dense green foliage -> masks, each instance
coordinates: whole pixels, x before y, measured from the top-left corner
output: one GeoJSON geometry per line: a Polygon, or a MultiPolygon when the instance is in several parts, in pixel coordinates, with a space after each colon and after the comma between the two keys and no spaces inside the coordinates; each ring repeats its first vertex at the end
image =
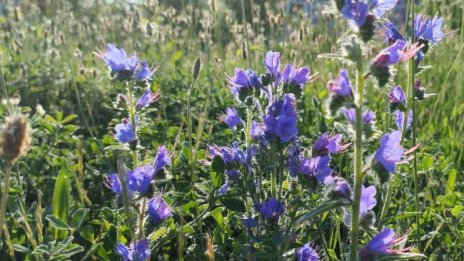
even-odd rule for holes
{"type": "MultiPolygon", "coordinates": [[[[21,6],[6,5],[0,18],[0,69],[9,97],[17,97],[22,111],[30,115],[33,132],[30,150],[14,165],[9,194],[7,222],[17,259],[58,260],[117,260],[114,248],[118,242],[129,243],[127,221],[118,209],[118,201],[113,192],[104,185],[106,174],[117,171],[117,160],[128,155],[114,148],[119,144],[113,137],[114,127],[126,115],[117,107],[116,96],[125,91],[123,86],[114,85],[108,78],[108,69],[94,52],[104,49],[107,42],[134,51],[156,68],[150,89],[161,91],[161,98],[145,116],[148,120],[140,127],[141,159],[151,160],[160,144],[166,144],[173,155],[173,164],[155,185],[174,209],[174,216],[160,226],[150,235],[152,260],[174,260],[183,255],[186,260],[206,260],[212,250],[215,260],[227,260],[239,254],[247,238],[239,238],[241,230],[238,214],[244,206],[241,201],[215,195],[223,180],[220,163],[214,161],[212,167],[204,164],[209,144],[227,145],[234,140],[234,133],[216,118],[227,107],[234,106],[234,99],[227,87],[226,76],[232,74],[235,67],[257,67],[267,50],[279,51],[286,62],[310,66],[311,74],[317,74],[316,80],[305,87],[304,94],[299,103],[301,121],[299,127],[304,145],[309,146],[320,134],[334,129],[334,120],[326,118],[327,81],[334,78],[343,66],[341,62],[318,58],[318,54],[336,52],[338,48],[337,39],[348,29],[345,21],[328,10],[317,12],[318,22],[313,24],[297,10],[290,14],[283,13],[284,1],[244,1],[247,18],[243,19],[239,1],[158,1],[147,1],[143,4],[128,4],[121,1],[35,1],[22,1],[21,6]],[[187,130],[187,109],[188,91],[192,78],[191,70],[196,57],[201,57],[202,69],[192,94],[194,168],[198,181],[192,189],[189,165],[190,151],[187,130]],[[243,20],[247,20],[248,40],[245,34],[243,20]]],[[[417,154],[420,195],[420,229],[415,220],[412,169],[406,164],[401,166],[389,185],[394,187],[383,223],[405,231],[412,231],[407,240],[420,243],[422,252],[432,260],[460,260],[464,255],[464,134],[464,29],[464,7],[460,0],[422,1],[415,9],[433,16],[437,10],[444,19],[446,32],[453,32],[426,58],[425,63],[434,66],[418,75],[428,93],[436,94],[418,103],[417,140],[421,145],[417,154]]],[[[305,236],[292,243],[295,247],[310,240],[324,247],[318,251],[330,261],[348,251],[347,242],[341,242],[340,234],[348,233],[339,216],[327,211],[308,225],[299,227],[298,234],[305,236]]],[[[377,128],[387,130],[391,123],[388,117],[385,91],[365,87],[370,107],[377,115],[377,128]]],[[[320,188],[306,186],[312,193],[302,190],[293,192],[301,197],[301,202],[292,202],[313,208],[319,205],[320,188]]],[[[352,173],[351,158],[347,153],[333,158],[341,172],[352,173]]],[[[8,250],[3,240],[0,249],[0,260],[8,260],[8,250]]],[[[378,213],[387,190],[378,188],[378,213]]],[[[406,85],[404,71],[398,67],[397,83],[406,85]]],[[[7,117],[6,101],[0,107],[0,123],[7,117]]],[[[368,53],[373,58],[384,47],[379,45],[368,53]]],[[[269,249],[278,252],[275,242],[268,243],[269,249]]],[[[374,151],[378,141],[365,145],[374,151]]],[[[6,164],[1,160],[0,171],[3,175],[6,164]]]]}

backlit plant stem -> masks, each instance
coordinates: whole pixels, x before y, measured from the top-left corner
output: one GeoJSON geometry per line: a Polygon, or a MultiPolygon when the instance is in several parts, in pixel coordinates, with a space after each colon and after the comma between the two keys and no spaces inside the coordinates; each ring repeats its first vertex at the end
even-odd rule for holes
{"type": "MultiPolygon", "coordinates": [[[[412,139],[413,145],[416,145],[416,110],[415,87],[415,61],[413,58],[409,60],[408,67],[408,72],[409,96],[409,101],[411,101],[412,119],[411,127],[412,129],[412,139]]],[[[414,184],[415,202],[416,222],[418,231],[420,228],[420,217],[419,196],[418,181],[417,170],[416,149],[413,152],[413,172],[414,184]]],[[[415,0],[409,0],[410,6],[410,20],[411,24],[410,27],[411,43],[415,42],[414,18],[415,16],[415,0]]],[[[403,118],[406,122],[403,122],[403,134],[404,134],[408,117],[406,111],[403,118]]],[[[418,240],[417,243],[418,250],[420,251],[420,240],[418,240]]]]}
{"type": "Polygon", "coordinates": [[[14,258],[14,252],[10,238],[7,225],[6,224],[5,219],[5,215],[7,204],[10,182],[10,178],[12,169],[12,165],[11,162],[7,162],[6,171],[4,178],[4,186],[2,192],[0,211],[0,223],[1,229],[3,232],[4,238],[6,242],[9,249],[10,255],[10,256],[14,258]]]}
{"type": "MultiPolygon", "coordinates": [[[[191,102],[192,94],[198,75],[194,75],[193,79],[189,88],[188,95],[187,106],[188,128],[189,147],[190,151],[189,160],[189,166],[191,178],[192,186],[192,194],[194,198],[195,204],[195,209],[198,216],[200,214],[199,209],[199,204],[196,198],[195,190],[196,178],[197,180],[196,175],[194,171],[193,142],[192,134],[193,132],[192,121],[191,102]]],[[[203,234],[202,229],[202,224],[200,219],[197,223],[199,227],[199,230],[201,238],[203,234]]],[[[199,244],[203,245],[203,241],[201,239],[199,244]]]]}
{"type": "Polygon", "coordinates": [[[352,207],[351,239],[350,254],[350,261],[354,261],[358,260],[358,244],[359,222],[360,199],[361,195],[361,187],[363,179],[362,169],[362,118],[363,96],[363,89],[364,77],[362,73],[362,62],[358,61],[356,73],[356,91],[357,89],[356,108],[355,130],[356,134],[355,139],[354,164],[354,195],[352,207]]]}

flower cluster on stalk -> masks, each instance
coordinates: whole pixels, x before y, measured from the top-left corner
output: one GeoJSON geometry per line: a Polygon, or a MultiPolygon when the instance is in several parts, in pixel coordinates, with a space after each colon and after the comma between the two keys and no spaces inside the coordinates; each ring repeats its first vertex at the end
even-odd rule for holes
{"type": "MultiPolygon", "coordinates": [[[[118,172],[107,175],[106,186],[110,189],[120,198],[124,198],[123,203],[129,211],[136,206],[137,201],[147,201],[142,205],[145,209],[141,212],[137,209],[139,220],[145,220],[145,213],[147,213],[148,219],[153,225],[157,225],[172,215],[172,209],[161,196],[155,196],[153,183],[156,176],[163,172],[171,163],[171,157],[165,145],[160,146],[152,163],[137,166],[138,150],[138,132],[140,123],[150,105],[158,100],[160,96],[158,91],[154,92],[149,88],[145,89],[138,99],[135,98],[137,91],[146,86],[146,82],[152,80],[153,72],[146,61],[141,61],[134,55],[128,56],[123,48],[116,48],[113,44],[107,44],[105,52],[98,52],[97,54],[109,68],[111,78],[122,86],[126,87],[126,94],[118,94],[118,105],[127,112],[127,118],[123,119],[121,123],[115,125],[114,139],[133,153],[133,169],[119,168],[118,172]]],[[[150,259],[150,242],[143,235],[144,227],[140,227],[137,238],[132,238],[133,242],[128,247],[121,243],[116,246],[115,253],[125,260],[135,260],[142,261],[150,259]]],[[[136,222],[130,218],[128,222],[136,222]]],[[[128,225],[132,228],[136,223],[128,225]]]]}

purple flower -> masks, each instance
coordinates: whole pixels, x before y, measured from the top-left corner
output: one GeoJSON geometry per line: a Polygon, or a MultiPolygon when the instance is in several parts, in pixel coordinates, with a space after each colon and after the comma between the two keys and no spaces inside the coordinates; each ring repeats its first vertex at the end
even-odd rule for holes
{"type": "Polygon", "coordinates": [[[136,104],[137,108],[145,108],[149,107],[150,104],[158,100],[160,97],[159,91],[153,92],[152,93],[151,89],[147,89],[144,93],[139,99],[136,104]]]}
{"type": "Polygon", "coordinates": [[[444,20],[436,15],[431,21],[429,17],[424,17],[420,14],[416,16],[414,24],[415,36],[418,40],[420,38],[431,42],[435,45],[444,38],[444,34],[441,28],[443,21],[444,20]]]}
{"type": "Polygon", "coordinates": [[[394,43],[398,40],[404,40],[403,36],[401,34],[396,28],[393,23],[392,23],[388,21],[384,23],[384,29],[383,33],[384,41],[390,43],[388,44],[392,44],[394,43]]]}
{"type": "Polygon", "coordinates": [[[285,68],[282,74],[282,81],[287,84],[302,88],[304,84],[308,83],[310,79],[309,78],[310,71],[308,67],[295,67],[289,64],[285,67],[285,68]]]}
{"type": "MultiPolygon", "coordinates": [[[[342,111],[343,114],[349,123],[354,124],[355,124],[356,116],[356,112],[354,108],[348,109],[343,108],[342,111]]],[[[375,120],[375,113],[371,111],[367,110],[365,110],[362,115],[362,119],[364,124],[369,124],[373,121],[375,120]]]]}
{"type": "Polygon", "coordinates": [[[171,216],[172,216],[172,210],[162,197],[154,197],[148,201],[148,213],[151,220],[153,224],[157,224],[171,216]]]}
{"type": "Polygon", "coordinates": [[[154,168],[150,164],[146,164],[148,165],[138,167],[134,170],[128,172],[127,175],[127,184],[130,190],[138,192],[141,193],[145,193],[147,192],[154,174],[154,168]]]}
{"type": "Polygon", "coordinates": [[[219,188],[218,193],[218,195],[222,195],[221,196],[226,194],[230,185],[228,181],[227,181],[219,188]]]}
{"type": "Polygon", "coordinates": [[[362,220],[363,215],[364,216],[375,207],[377,203],[376,198],[376,187],[373,185],[366,188],[363,184],[362,186],[360,202],[360,208],[359,213],[362,220]]]}
{"type": "Polygon", "coordinates": [[[343,198],[352,200],[351,199],[352,191],[351,187],[345,179],[337,176],[337,177],[334,178],[334,186],[333,191],[336,195],[337,198],[343,198]]]}
{"type": "Polygon", "coordinates": [[[273,198],[265,202],[260,203],[256,203],[254,207],[256,211],[260,212],[265,218],[270,220],[273,221],[277,221],[281,215],[285,212],[285,208],[283,204],[279,201],[273,198]]]}
{"type": "MultiPolygon", "coordinates": [[[[140,261],[144,261],[150,258],[151,252],[149,247],[149,243],[147,238],[143,238],[142,240],[137,241],[136,245],[135,246],[135,251],[137,254],[137,260],[140,261]]],[[[131,261],[135,260],[134,257],[134,244],[132,243],[130,244],[130,248],[128,249],[124,244],[120,243],[116,246],[115,252],[124,260],[122,261],[131,261]]]]}
{"type": "Polygon", "coordinates": [[[341,145],[341,141],[343,137],[343,135],[341,134],[337,134],[333,136],[329,136],[329,134],[327,133],[323,133],[314,144],[312,149],[313,153],[313,155],[325,156],[329,154],[337,154],[347,149],[348,145],[341,145]]]}
{"type": "Polygon", "coordinates": [[[294,94],[285,94],[281,100],[277,100],[270,104],[267,109],[267,114],[264,118],[265,132],[267,136],[274,134],[279,137],[282,142],[287,142],[296,136],[298,132],[297,123],[296,100],[294,94]]]}
{"type": "Polygon", "coordinates": [[[253,120],[250,127],[250,136],[254,138],[256,138],[261,137],[264,133],[264,126],[258,122],[254,120],[253,120]]]}
{"type": "Polygon", "coordinates": [[[378,17],[382,16],[385,12],[390,10],[394,8],[398,0],[369,0],[368,4],[370,9],[374,15],[378,17]]]}
{"type": "Polygon", "coordinates": [[[231,147],[227,147],[225,146],[221,147],[216,145],[210,146],[209,147],[209,152],[212,157],[216,156],[221,157],[226,164],[239,164],[243,166],[248,166],[252,155],[246,155],[244,151],[240,149],[238,143],[234,142],[231,147]]]}
{"type": "Polygon", "coordinates": [[[405,50],[406,46],[406,42],[403,40],[397,40],[397,41],[382,51],[374,58],[373,62],[373,66],[382,68],[401,62],[405,61],[409,59],[415,55],[422,47],[419,47],[419,44],[417,43],[413,45],[407,50],[405,50]]]}
{"type": "Polygon", "coordinates": [[[314,158],[304,158],[301,162],[300,167],[300,171],[303,175],[316,178],[319,183],[327,185],[333,183],[333,177],[331,176],[333,171],[329,166],[330,156],[318,156],[314,158]]]}
{"type": "Polygon", "coordinates": [[[392,88],[391,93],[390,91],[387,95],[391,104],[404,104],[405,102],[405,96],[404,92],[400,86],[396,86],[392,88]]]}
{"type": "Polygon", "coordinates": [[[138,72],[136,76],[137,80],[142,80],[140,81],[147,80],[151,80],[152,78],[153,73],[149,67],[146,61],[142,61],[141,63],[141,67],[138,72]]]}
{"type": "Polygon", "coordinates": [[[106,52],[100,52],[96,53],[105,63],[111,70],[111,72],[119,77],[126,79],[147,80],[151,80],[153,73],[148,66],[146,61],[139,62],[135,55],[128,57],[126,53],[122,48],[118,49],[112,44],[107,44],[106,48],[106,52]]]}
{"type": "Polygon", "coordinates": [[[111,189],[114,193],[119,194],[122,192],[121,184],[118,177],[118,174],[113,173],[106,176],[107,180],[106,183],[107,187],[111,189]]]}
{"type": "Polygon", "coordinates": [[[226,174],[229,179],[236,179],[240,177],[241,173],[239,170],[229,169],[231,170],[226,170],[225,174],[226,174]]]}
{"type": "Polygon", "coordinates": [[[128,70],[129,71],[135,71],[138,62],[136,56],[127,57],[125,50],[122,48],[118,49],[112,44],[107,44],[106,48],[106,52],[98,54],[103,60],[111,70],[111,71],[115,73],[128,70]]]}
{"type": "Polygon", "coordinates": [[[171,155],[169,154],[165,145],[163,145],[159,147],[157,154],[154,161],[153,168],[154,168],[153,175],[155,175],[162,169],[171,164],[171,155]]]}
{"type": "MultiPolygon", "coordinates": [[[[402,130],[402,128],[404,120],[404,112],[399,111],[401,110],[396,110],[394,113],[395,118],[395,122],[398,130],[402,130]]],[[[412,112],[411,109],[408,113],[408,117],[406,125],[406,129],[407,129],[411,126],[412,120],[412,112]]]]}
{"type": "Polygon", "coordinates": [[[310,243],[306,243],[304,246],[297,250],[299,251],[296,252],[295,259],[298,261],[320,261],[318,253],[312,248],[310,243]]]}
{"type": "Polygon", "coordinates": [[[130,143],[134,141],[135,137],[134,133],[132,129],[132,126],[127,119],[123,119],[122,123],[116,125],[115,128],[116,133],[115,136],[116,140],[117,140],[121,143],[130,143]]]}
{"type": "Polygon", "coordinates": [[[243,217],[242,222],[245,227],[245,228],[250,229],[255,227],[259,227],[261,226],[256,219],[249,217],[251,218],[244,218],[243,217]]]}
{"type": "Polygon", "coordinates": [[[229,128],[232,128],[243,123],[242,119],[240,117],[235,109],[236,108],[226,108],[226,113],[224,114],[219,115],[219,119],[227,124],[229,128]]]}
{"type": "Polygon", "coordinates": [[[334,81],[332,80],[328,82],[328,87],[329,91],[333,93],[334,95],[342,97],[353,97],[352,86],[348,77],[347,70],[341,70],[338,78],[334,81]]]}
{"type": "Polygon", "coordinates": [[[293,138],[298,134],[297,121],[296,117],[287,116],[285,115],[281,115],[277,120],[277,124],[275,128],[275,134],[279,137],[282,142],[287,142],[293,138]]]}
{"type": "Polygon", "coordinates": [[[367,4],[359,1],[360,0],[345,0],[345,4],[341,10],[341,12],[345,19],[349,21],[352,25],[359,28],[363,26],[366,21],[366,19],[368,15],[368,10],[369,8],[367,4]]]}
{"type": "Polygon", "coordinates": [[[290,175],[294,177],[298,175],[300,167],[300,162],[302,157],[301,155],[303,150],[300,145],[298,141],[294,141],[291,145],[288,150],[288,156],[287,167],[290,174],[290,175]]]}
{"type": "Polygon", "coordinates": [[[359,253],[361,259],[366,260],[375,260],[377,255],[387,255],[404,253],[409,251],[409,248],[403,249],[392,249],[393,247],[402,243],[407,239],[407,234],[404,235],[398,238],[395,238],[395,233],[391,228],[386,228],[381,232],[369,241],[367,245],[362,248],[359,253]]]}
{"type": "Polygon", "coordinates": [[[228,78],[228,83],[231,90],[234,95],[238,95],[240,91],[244,90],[245,89],[249,89],[253,87],[258,88],[260,87],[260,84],[259,79],[255,72],[254,72],[250,69],[249,69],[245,71],[244,70],[240,68],[236,68],[235,71],[234,76],[228,78]]]}
{"type": "Polygon", "coordinates": [[[395,171],[395,167],[396,163],[400,161],[404,152],[404,151],[400,144],[401,138],[401,131],[395,131],[384,135],[381,139],[380,144],[380,148],[376,151],[375,156],[375,160],[382,165],[385,170],[391,173],[395,171]]]}
{"type": "Polygon", "coordinates": [[[263,62],[268,72],[273,75],[276,76],[279,74],[280,60],[280,53],[278,52],[268,51],[266,54],[264,60],[263,58],[263,62]]]}

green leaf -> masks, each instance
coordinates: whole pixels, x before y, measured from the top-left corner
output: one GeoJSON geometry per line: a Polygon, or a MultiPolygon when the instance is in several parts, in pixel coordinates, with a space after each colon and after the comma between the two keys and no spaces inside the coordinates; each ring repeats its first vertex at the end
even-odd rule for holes
{"type": "Polygon", "coordinates": [[[88,258],[93,256],[93,255],[103,243],[101,242],[98,243],[93,245],[90,248],[82,258],[81,260],[83,261],[88,259],[88,258]]]}
{"type": "Polygon", "coordinates": [[[232,198],[224,198],[220,199],[221,203],[228,209],[232,211],[241,212],[245,212],[246,210],[246,208],[243,201],[238,199],[232,198]]]}
{"type": "Polygon", "coordinates": [[[320,214],[330,210],[344,206],[351,205],[351,202],[346,199],[340,199],[336,200],[333,200],[327,201],[323,203],[319,206],[308,213],[301,216],[295,221],[295,225],[298,225],[320,214]]]}
{"type": "MultiPolygon", "coordinates": [[[[67,224],[68,212],[69,212],[70,192],[70,183],[68,174],[66,160],[61,158],[61,168],[57,179],[55,185],[52,202],[53,215],[60,220],[62,220],[65,225],[69,227],[67,224]]],[[[62,238],[65,236],[65,233],[57,231],[55,231],[55,239],[62,238]]],[[[68,228],[64,230],[69,230],[68,228]]]]}
{"type": "Polygon", "coordinates": [[[46,218],[50,223],[50,225],[54,227],[55,229],[62,230],[70,230],[74,229],[70,226],[64,221],[58,217],[55,216],[50,214],[51,215],[47,215],[46,218]]]}
{"type": "Polygon", "coordinates": [[[16,252],[24,253],[27,254],[31,253],[31,250],[25,246],[18,244],[13,244],[13,247],[16,252]]]}
{"type": "Polygon", "coordinates": [[[380,257],[377,259],[375,259],[379,261],[398,260],[403,260],[422,259],[426,259],[428,258],[424,255],[416,253],[403,253],[401,254],[396,254],[380,257]]]}
{"type": "Polygon", "coordinates": [[[89,212],[89,209],[87,208],[80,208],[75,211],[72,216],[72,224],[75,229],[78,230],[81,226],[85,220],[89,212]]]}
{"type": "Polygon", "coordinates": [[[210,214],[215,220],[218,224],[221,229],[224,229],[224,221],[222,213],[222,207],[217,207],[217,208],[211,211],[210,214]]]}

